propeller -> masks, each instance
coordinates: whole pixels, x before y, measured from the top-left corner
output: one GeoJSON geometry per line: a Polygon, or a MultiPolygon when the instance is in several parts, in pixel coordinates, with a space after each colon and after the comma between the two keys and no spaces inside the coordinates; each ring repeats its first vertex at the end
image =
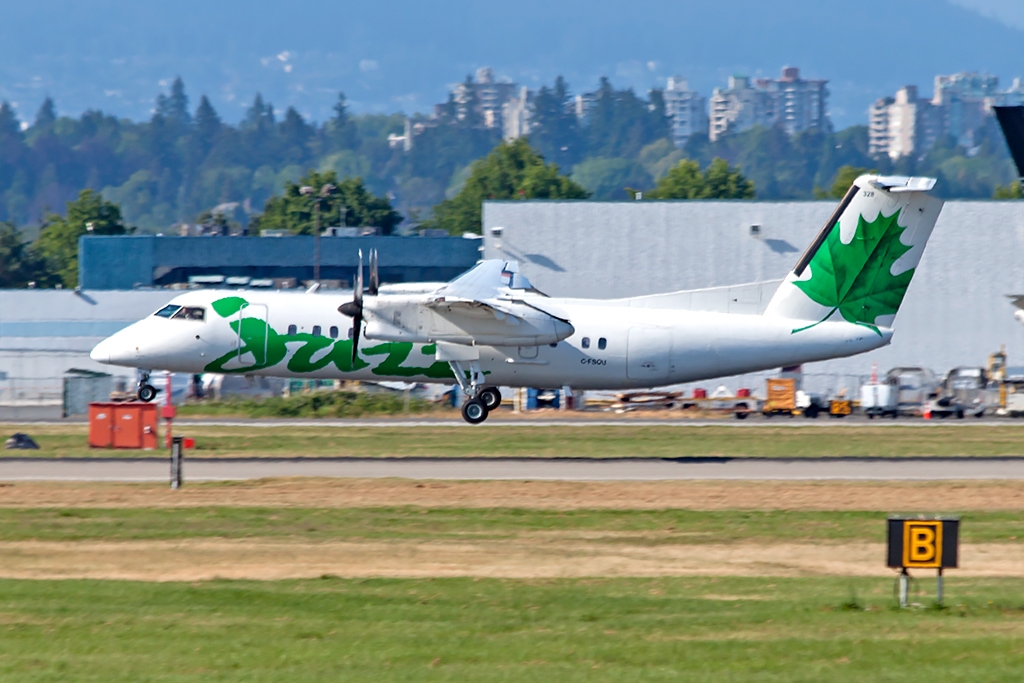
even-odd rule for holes
{"type": "MultiPolygon", "coordinates": [[[[358,351],[358,346],[363,319],[363,254],[360,248],[358,268],[353,293],[353,300],[340,305],[337,311],[353,319],[353,337],[351,361],[354,368],[358,351]]],[[[371,269],[375,260],[375,253],[371,252],[371,269]]]]}
{"type": "Polygon", "coordinates": [[[369,255],[369,281],[368,294],[375,297],[378,293],[380,282],[378,268],[378,253],[376,249],[371,249],[369,255]]]}

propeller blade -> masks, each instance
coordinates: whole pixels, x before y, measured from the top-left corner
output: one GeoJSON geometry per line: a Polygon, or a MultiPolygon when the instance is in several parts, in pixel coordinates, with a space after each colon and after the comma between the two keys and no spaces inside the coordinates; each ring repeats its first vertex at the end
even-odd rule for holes
{"type": "Polygon", "coordinates": [[[361,313],[362,310],[362,303],[364,283],[363,282],[363,253],[361,249],[358,252],[359,256],[358,267],[354,289],[354,301],[358,306],[361,313]]]}
{"type": "Polygon", "coordinates": [[[351,359],[351,368],[355,370],[358,353],[358,348],[362,323],[362,317],[361,313],[355,317],[353,321],[353,333],[351,359]]]}
{"type": "Polygon", "coordinates": [[[368,293],[373,296],[377,295],[379,287],[378,253],[376,249],[371,249],[369,256],[369,288],[368,293]]]}

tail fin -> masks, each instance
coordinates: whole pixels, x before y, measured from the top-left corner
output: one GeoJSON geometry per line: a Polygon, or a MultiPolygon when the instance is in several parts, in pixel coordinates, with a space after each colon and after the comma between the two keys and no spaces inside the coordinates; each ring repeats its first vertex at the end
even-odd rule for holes
{"type": "Polygon", "coordinates": [[[1024,177],[1024,106],[998,106],[993,108],[1017,169],[1019,176],[1024,177]]]}
{"type": "Polygon", "coordinates": [[[843,320],[868,327],[881,334],[878,328],[891,326],[944,202],[926,194],[936,184],[934,179],[864,175],[856,180],[821,231],[782,284],[765,311],[765,315],[794,320],[794,334],[828,320],[843,320]]]}

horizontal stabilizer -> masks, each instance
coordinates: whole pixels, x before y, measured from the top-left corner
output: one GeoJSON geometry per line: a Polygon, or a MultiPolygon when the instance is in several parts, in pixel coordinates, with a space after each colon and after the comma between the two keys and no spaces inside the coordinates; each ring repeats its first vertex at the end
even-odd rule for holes
{"type": "Polygon", "coordinates": [[[1016,167],[1019,177],[1024,177],[1024,106],[997,106],[993,108],[1005,138],[1016,167]]]}

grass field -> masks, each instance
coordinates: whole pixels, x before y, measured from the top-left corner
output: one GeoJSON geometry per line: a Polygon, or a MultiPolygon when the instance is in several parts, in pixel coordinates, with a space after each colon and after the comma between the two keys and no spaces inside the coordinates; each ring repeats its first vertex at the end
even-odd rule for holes
{"type": "Polygon", "coordinates": [[[123,681],[374,681],[673,681],[781,683],[928,682],[992,683],[1019,680],[1024,667],[1024,495],[1020,483],[609,483],[271,480],[197,485],[175,492],[152,484],[20,483],[0,485],[0,578],[0,593],[0,679],[6,682],[123,681]],[[923,571],[912,589],[912,610],[894,609],[894,573],[882,567],[886,512],[920,512],[922,504],[962,515],[961,568],[947,573],[945,607],[934,605],[934,581],[923,571]],[[985,561],[997,563],[1001,577],[979,575],[985,561]],[[752,555],[755,562],[738,565],[736,555],[752,555]]]}
{"type": "Polygon", "coordinates": [[[0,581],[0,676],[6,681],[438,681],[797,681],[1002,682],[1018,680],[1024,667],[1024,584],[1017,580],[949,580],[949,609],[893,610],[890,581],[863,579],[787,579],[683,578],[526,581],[455,579],[401,580],[346,580],[327,577],[304,581],[258,582],[145,583],[102,581],[0,581]]]}
{"type": "MultiPolygon", "coordinates": [[[[204,425],[179,425],[175,433],[196,438],[197,447],[189,457],[659,457],[783,457],[1024,456],[1024,429],[1016,426],[991,424],[852,426],[826,423],[799,427],[762,425],[738,427],[715,426],[623,425],[484,426],[477,428],[457,426],[325,427],[285,426],[261,427],[227,427],[204,425]]],[[[0,437],[19,431],[28,433],[41,445],[38,451],[2,451],[3,456],[36,457],[156,456],[154,451],[99,450],[88,448],[86,424],[49,425],[4,425],[0,437]]]]}
{"type": "MultiPolygon", "coordinates": [[[[347,508],[210,507],[192,508],[148,508],[0,509],[0,542],[29,540],[72,541],[99,539],[111,541],[206,538],[227,539],[287,539],[299,542],[362,540],[503,540],[526,534],[583,534],[595,542],[616,544],[671,545],[748,542],[767,544],[785,542],[813,544],[855,541],[882,543],[885,539],[884,514],[873,511],[845,512],[820,512],[779,510],[711,511],[677,510],[537,510],[500,508],[484,509],[397,507],[347,508]]],[[[1024,517],[1019,512],[968,512],[963,515],[962,543],[1010,543],[1024,538],[1024,517]]]]}

